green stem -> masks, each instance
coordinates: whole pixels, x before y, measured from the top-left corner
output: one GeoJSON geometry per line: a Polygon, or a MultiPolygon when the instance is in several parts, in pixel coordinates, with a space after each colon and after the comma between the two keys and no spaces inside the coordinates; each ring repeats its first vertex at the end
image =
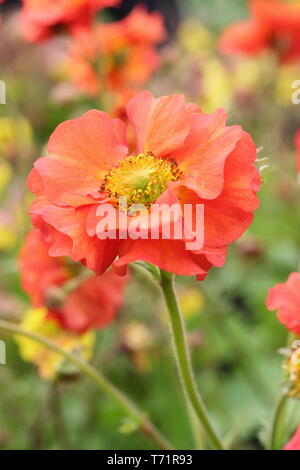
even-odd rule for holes
{"type": "Polygon", "coordinates": [[[168,450],[173,448],[171,445],[157,429],[151,421],[145,416],[144,412],[137,407],[125,394],[114,385],[104,376],[92,366],[79,357],[72,354],[62,349],[56,344],[48,339],[38,334],[28,331],[17,325],[8,321],[0,320],[0,329],[10,333],[22,335],[31,339],[43,345],[54,352],[59,354],[79,368],[84,374],[94,381],[100,390],[106,393],[118,403],[121,408],[136,421],[139,423],[139,428],[145,435],[150,436],[160,449],[168,450]]]}
{"type": "Polygon", "coordinates": [[[285,415],[285,410],[288,397],[287,395],[283,394],[282,394],[277,402],[275,407],[271,424],[268,446],[269,450],[277,450],[279,446],[277,445],[279,431],[280,431],[285,415]]]}
{"type": "MultiPolygon", "coordinates": [[[[280,431],[284,425],[285,414],[287,402],[289,397],[287,394],[281,393],[276,403],[273,413],[271,424],[269,437],[267,445],[269,450],[275,450],[281,447],[278,444],[278,435],[280,431]]],[[[287,347],[289,348],[296,337],[293,332],[287,332],[287,347]]]]}
{"type": "Polygon", "coordinates": [[[174,284],[174,275],[165,271],[161,270],[161,286],[168,309],[170,317],[175,350],[175,354],[177,366],[180,375],[182,388],[185,395],[189,400],[210,441],[211,445],[218,450],[225,449],[222,443],[211,423],[203,401],[197,389],[195,380],[191,364],[191,360],[187,342],[185,328],[182,316],[177,299],[174,284]]]}

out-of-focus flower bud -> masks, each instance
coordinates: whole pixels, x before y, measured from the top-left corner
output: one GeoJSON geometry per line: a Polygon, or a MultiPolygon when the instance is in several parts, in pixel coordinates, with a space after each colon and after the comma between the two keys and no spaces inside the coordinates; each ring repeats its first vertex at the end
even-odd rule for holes
{"type": "Polygon", "coordinates": [[[130,355],[134,364],[138,371],[144,372],[150,369],[151,363],[151,357],[149,351],[153,345],[153,336],[151,330],[145,325],[139,322],[133,321],[124,326],[121,332],[121,339],[122,345],[127,351],[130,355]]]}
{"type": "Polygon", "coordinates": [[[238,251],[242,257],[249,259],[254,259],[256,260],[264,255],[264,248],[259,240],[254,237],[250,235],[249,235],[242,237],[236,242],[236,246],[238,251]]]}
{"type": "Polygon", "coordinates": [[[45,303],[48,308],[59,309],[63,306],[66,299],[66,294],[63,288],[61,288],[57,286],[52,286],[47,290],[45,298],[45,303]]]}
{"type": "Polygon", "coordinates": [[[291,351],[283,366],[284,370],[286,371],[287,377],[287,392],[289,396],[300,399],[300,340],[294,342],[290,350],[291,351]]]}

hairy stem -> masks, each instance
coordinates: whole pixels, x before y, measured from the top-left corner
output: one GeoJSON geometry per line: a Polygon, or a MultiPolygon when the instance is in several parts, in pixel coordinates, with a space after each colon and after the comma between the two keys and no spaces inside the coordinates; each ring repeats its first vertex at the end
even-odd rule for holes
{"type": "Polygon", "coordinates": [[[278,400],[275,407],[271,424],[269,439],[268,446],[269,450],[278,450],[279,446],[278,445],[278,437],[280,430],[283,425],[285,414],[286,405],[288,396],[283,393],[278,400]]]}
{"type": "Polygon", "coordinates": [[[192,368],[190,355],[187,343],[185,327],[177,299],[174,284],[174,275],[161,270],[161,285],[166,304],[168,308],[171,324],[173,339],[175,350],[175,358],[181,381],[183,392],[190,402],[212,446],[216,449],[221,450],[225,448],[212,425],[201,396],[197,389],[193,371],[192,368]]]}

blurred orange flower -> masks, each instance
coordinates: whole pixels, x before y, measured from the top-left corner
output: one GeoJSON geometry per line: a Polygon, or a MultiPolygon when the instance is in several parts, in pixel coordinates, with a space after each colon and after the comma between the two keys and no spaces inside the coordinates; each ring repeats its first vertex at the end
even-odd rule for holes
{"type": "MultiPolygon", "coordinates": [[[[98,274],[102,273],[112,264],[122,272],[131,261],[140,260],[152,263],[167,271],[184,275],[197,275],[198,279],[204,279],[211,265],[222,266],[225,260],[227,246],[238,238],[252,222],[254,210],[259,206],[256,194],[260,185],[260,176],[255,166],[256,156],[256,147],[251,137],[238,126],[226,126],[226,113],[220,109],[209,115],[202,113],[197,105],[186,103],[183,95],[165,96],[155,99],[150,92],[142,92],[128,102],[127,109],[128,118],[135,131],[135,154],[128,152],[125,126],[122,121],[110,118],[106,113],[94,110],[86,113],[82,117],[64,122],[52,134],[48,147],[49,156],[36,161],[28,181],[29,188],[37,196],[31,207],[32,222],[47,238],[51,255],[67,255],[83,263],[98,274]],[[179,239],[175,237],[151,239],[152,224],[142,236],[134,239],[127,233],[121,234],[120,218],[114,227],[115,237],[101,237],[107,233],[98,228],[99,220],[97,212],[104,205],[124,215],[127,224],[141,223],[139,216],[131,213],[131,207],[141,204],[144,208],[141,217],[148,221],[150,206],[155,203],[155,207],[164,208],[177,204],[182,211],[186,203],[194,212],[200,204],[205,206],[205,241],[203,249],[186,249],[186,234],[179,239]],[[120,197],[127,198],[128,211],[117,205],[120,197]]],[[[161,220],[155,227],[162,229],[161,220]]]]}
{"type": "Polygon", "coordinates": [[[300,425],[299,425],[298,429],[284,448],[284,450],[300,450],[300,425]]]}
{"type": "Polygon", "coordinates": [[[80,90],[91,95],[96,95],[100,92],[110,91],[128,94],[128,90],[135,89],[145,83],[149,78],[152,72],[158,67],[159,59],[155,46],[163,41],[166,35],[162,16],[158,13],[148,13],[143,7],[138,6],[124,19],[118,22],[97,24],[92,30],[84,31],[78,34],[72,47],[68,68],[71,78],[80,90]]]}
{"type": "Polygon", "coordinates": [[[23,7],[21,11],[21,23],[23,34],[26,40],[33,42],[41,41],[47,39],[60,30],[69,29],[73,32],[83,28],[90,27],[94,15],[96,11],[105,7],[116,6],[121,0],[29,0],[23,0],[23,7]]]}
{"type": "Polygon", "coordinates": [[[91,328],[102,328],[109,324],[114,318],[118,308],[122,305],[123,290],[128,278],[118,276],[113,271],[108,271],[100,277],[92,276],[82,282],[68,293],[61,300],[61,305],[55,305],[55,301],[59,302],[60,298],[53,299],[56,292],[55,287],[62,286],[76,277],[77,265],[72,266],[65,258],[49,257],[48,252],[48,247],[38,230],[32,230],[27,236],[20,253],[20,268],[22,287],[28,294],[34,307],[42,307],[49,303],[48,310],[48,317],[56,320],[63,329],[81,333],[91,328]]]}
{"type": "Polygon", "coordinates": [[[251,18],[247,21],[241,21],[233,24],[226,29],[220,39],[220,51],[227,54],[243,53],[249,55],[256,55],[266,50],[272,50],[278,55],[280,62],[289,63],[296,61],[300,59],[300,1],[293,2],[292,4],[288,4],[280,0],[252,0],[250,3],[251,18]]]}
{"type": "Polygon", "coordinates": [[[276,284],[273,288],[269,289],[268,295],[266,301],[267,308],[270,310],[278,310],[277,314],[280,322],[288,329],[295,334],[300,336],[300,273],[295,272],[290,274],[287,281],[283,283],[276,284]]]}

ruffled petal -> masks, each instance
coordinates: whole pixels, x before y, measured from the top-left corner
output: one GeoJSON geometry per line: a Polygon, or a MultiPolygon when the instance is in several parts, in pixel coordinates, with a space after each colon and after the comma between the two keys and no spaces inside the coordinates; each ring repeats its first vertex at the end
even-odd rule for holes
{"type": "Polygon", "coordinates": [[[34,167],[30,172],[28,177],[27,180],[27,186],[28,188],[33,194],[38,195],[42,195],[44,192],[44,188],[42,179],[38,172],[34,167]]]}
{"type": "Polygon", "coordinates": [[[166,96],[156,99],[152,95],[151,93],[146,91],[141,93],[130,100],[127,106],[127,114],[136,134],[138,152],[153,152],[154,155],[162,157],[172,152],[182,145],[189,131],[189,120],[183,95],[174,95],[166,96]]]}
{"type": "Polygon", "coordinates": [[[195,275],[200,276],[204,279],[211,265],[204,255],[197,255],[190,251],[185,249],[185,243],[179,240],[140,240],[127,240],[120,246],[119,258],[115,261],[114,266],[119,269],[134,261],[142,260],[153,264],[166,271],[181,275],[195,275]]]}
{"type": "Polygon", "coordinates": [[[89,206],[84,206],[76,209],[69,207],[60,207],[52,205],[44,198],[39,197],[32,205],[30,214],[34,216],[38,215],[41,217],[40,224],[47,223],[43,230],[49,231],[49,225],[72,240],[72,248],[71,253],[66,253],[66,255],[70,255],[75,261],[79,261],[98,274],[103,273],[112,263],[116,257],[118,252],[119,240],[101,240],[96,237],[89,237],[86,231],[86,221],[90,208],[89,206]]]}
{"type": "Polygon", "coordinates": [[[277,315],[280,322],[284,324],[286,328],[298,335],[300,335],[300,298],[299,294],[300,286],[300,273],[295,273],[290,274],[290,275],[285,283],[281,283],[276,285],[268,291],[268,295],[266,301],[266,305],[269,310],[278,310],[277,315]]]}
{"type": "Polygon", "coordinates": [[[50,138],[48,149],[50,156],[42,158],[35,162],[35,167],[42,180],[46,197],[54,204],[79,206],[91,202],[89,195],[96,193],[100,188],[105,173],[116,163],[127,155],[126,140],[123,144],[125,131],[118,121],[110,119],[103,113],[94,111],[81,118],[67,121],[59,125],[50,138]]]}
{"type": "Polygon", "coordinates": [[[242,129],[238,126],[225,127],[225,124],[227,116],[224,110],[220,109],[211,115],[207,115],[202,113],[197,113],[191,116],[191,129],[182,149],[177,150],[172,156],[177,162],[183,173],[182,179],[178,184],[182,184],[196,192],[199,197],[207,199],[212,199],[217,197],[223,189],[224,181],[224,167],[226,159],[234,149],[242,134],[242,129]]]}
{"type": "Polygon", "coordinates": [[[243,132],[242,137],[231,154],[227,157],[224,169],[224,186],[222,191],[219,196],[215,199],[210,200],[198,198],[195,193],[186,189],[180,191],[179,195],[183,203],[193,204],[193,211],[196,204],[204,204],[205,239],[204,248],[211,247],[224,247],[238,238],[246,230],[253,220],[253,213],[258,207],[259,202],[255,192],[259,190],[260,176],[254,164],[256,157],[256,148],[254,143],[251,138],[247,133],[243,132]]]}

